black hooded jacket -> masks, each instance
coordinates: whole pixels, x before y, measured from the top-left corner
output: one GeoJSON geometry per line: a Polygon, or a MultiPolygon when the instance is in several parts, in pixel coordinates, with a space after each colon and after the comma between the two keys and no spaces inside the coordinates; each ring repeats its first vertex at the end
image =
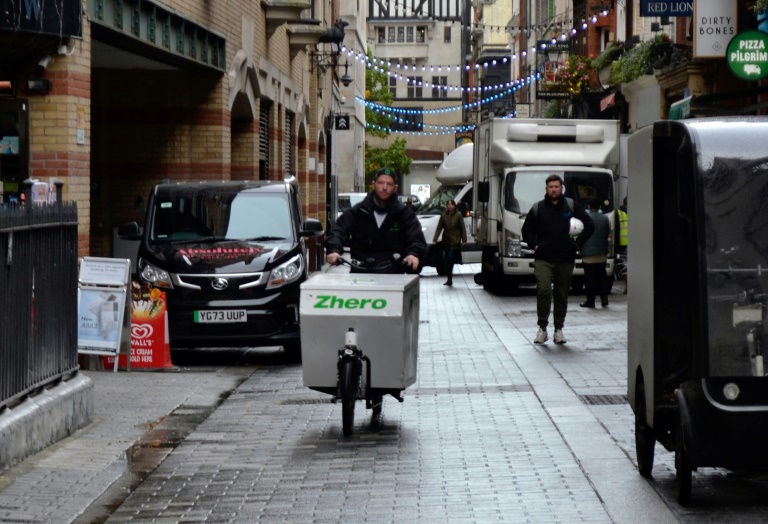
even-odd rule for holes
{"type": "Polygon", "coordinates": [[[363,261],[372,258],[378,263],[387,263],[395,252],[404,258],[409,255],[414,255],[422,261],[426,250],[426,244],[421,225],[412,209],[402,204],[396,196],[389,199],[386,206],[387,214],[381,226],[378,226],[374,214],[376,207],[373,190],[362,201],[343,213],[331,227],[326,237],[326,248],[328,253],[343,253],[344,246],[349,246],[352,258],[363,261]]]}
{"type": "Polygon", "coordinates": [[[533,257],[550,262],[563,262],[575,260],[577,252],[584,244],[594,231],[594,224],[589,215],[579,203],[575,201],[573,211],[566,203],[566,197],[561,197],[555,205],[546,197],[540,204],[534,203],[538,208],[535,213],[532,208],[527,215],[522,228],[522,238],[532,250],[538,246],[533,257]],[[573,239],[569,234],[570,228],[570,219],[573,215],[584,223],[584,228],[577,238],[573,239]]]}

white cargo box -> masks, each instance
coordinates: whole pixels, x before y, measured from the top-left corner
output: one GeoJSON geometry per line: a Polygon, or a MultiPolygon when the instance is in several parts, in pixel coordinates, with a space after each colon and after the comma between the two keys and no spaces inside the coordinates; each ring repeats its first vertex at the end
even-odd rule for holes
{"type": "Polygon", "coordinates": [[[352,327],[357,334],[358,344],[371,363],[371,387],[403,390],[416,381],[419,314],[419,281],[417,275],[395,275],[328,273],[317,272],[301,285],[300,308],[302,366],[304,385],[310,388],[335,388],[337,384],[337,372],[338,350],[344,346],[344,334],[352,327]]]}

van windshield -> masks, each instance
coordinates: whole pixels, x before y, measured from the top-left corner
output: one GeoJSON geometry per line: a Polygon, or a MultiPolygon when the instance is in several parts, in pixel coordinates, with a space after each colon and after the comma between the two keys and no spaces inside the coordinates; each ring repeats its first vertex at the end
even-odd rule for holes
{"type": "Polygon", "coordinates": [[[613,211],[613,182],[609,173],[597,171],[556,171],[551,170],[541,171],[508,170],[506,176],[504,204],[506,210],[525,216],[530,210],[533,204],[545,198],[546,178],[552,174],[558,174],[564,181],[565,196],[571,198],[586,208],[589,201],[594,198],[600,202],[600,209],[604,214],[613,211]]]}
{"type": "Polygon", "coordinates": [[[416,215],[441,215],[447,208],[447,201],[452,199],[455,200],[458,193],[463,186],[440,186],[436,193],[429,198],[425,203],[421,205],[417,211],[416,215]]]}
{"type": "Polygon", "coordinates": [[[291,212],[287,194],[249,190],[242,191],[224,188],[212,188],[208,190],[178,188],[155,196],[150,221],[149,240],[156,242],[189,242],[231,240],[252,240],[261,241],[293,239],[291,212]]]}

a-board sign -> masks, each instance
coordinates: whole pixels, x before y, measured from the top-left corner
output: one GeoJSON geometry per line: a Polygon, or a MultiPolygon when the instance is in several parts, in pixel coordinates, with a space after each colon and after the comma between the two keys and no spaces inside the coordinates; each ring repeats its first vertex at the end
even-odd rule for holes
{"type": "Polygon", "coordinates": [[[90,257],[83,257],[80,262],[79,283],[83,285],[116,286],[126,286],[129,281],[130,263],[126,264],[126,259],[90,257]]]}
{"type": "MultiPolygon", "coordinates": [[[[120,348],[127,298],[127,288],[130,272],[130,259],[125,259],[90,257],[85,257],[80,260],[80,269],[78,279],[78,352],[87,354],[118,355],[120,348]]],[[[117,359],[113,370],[117,371],[117,359]]]]}

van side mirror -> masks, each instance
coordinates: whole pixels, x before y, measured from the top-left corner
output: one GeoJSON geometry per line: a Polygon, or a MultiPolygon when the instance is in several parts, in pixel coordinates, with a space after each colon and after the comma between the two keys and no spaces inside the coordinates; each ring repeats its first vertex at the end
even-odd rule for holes
{"type": "Polygon", "coordinates": [[[309,237],[313,236],[318,237],[323,235],[324,231],[322,225],[320,221],[316,219],[308,218],[303,222],[302,228],[300,232],[300,236],[309,237]]]}
{"type": "Polygon", "coordinates": [[[127,240],[141,240],[141,231],[137,223],[135,221],[122,224],[118,229],[117,233],[119,238],[127,240]]]}
{"type": "Polygon", "coordinates": [[[478,191],[478,202],[485,203],[489,202],[490,196],[490,184],[488,181],[478,182],[477,193],[478,191]]]}

